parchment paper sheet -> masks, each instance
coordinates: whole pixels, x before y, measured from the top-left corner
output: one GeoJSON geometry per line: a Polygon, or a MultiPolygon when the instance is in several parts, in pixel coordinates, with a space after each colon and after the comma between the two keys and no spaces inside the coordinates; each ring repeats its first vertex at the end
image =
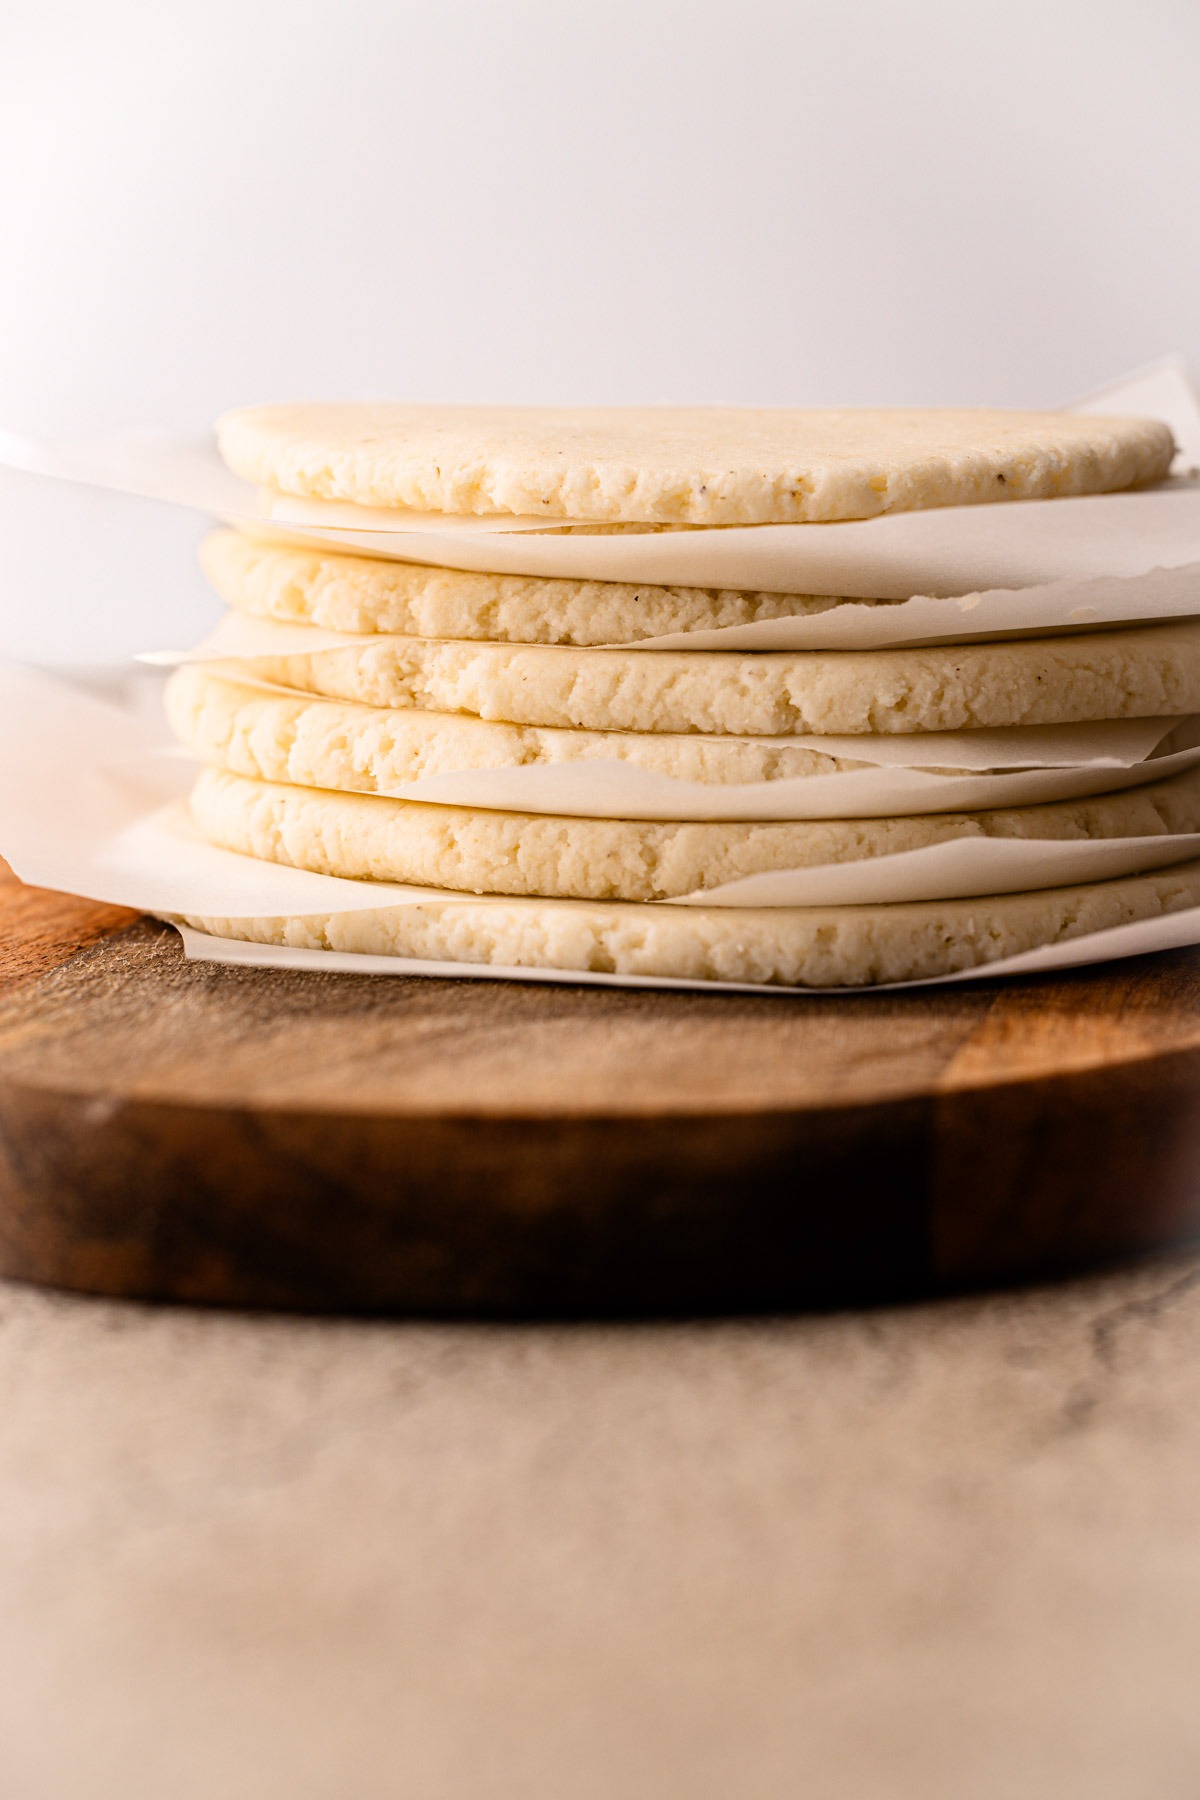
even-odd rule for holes
{"type": "MultiPolygon", "coordinates": [[[[780,820],[868,818],[1028,805],[1118,791],[1170,777],[1200,762],[1200,720],[1161,718],[980,731],[849,737],[778,737],[771,743],[809,749],[875,766],[825,775],[734,784],[679,779],[614,758],[450,771],[387,784],[377,790],[391,797],[441,804],[578,817],[660,820],[780,820]]],[[[313,701],[314,697],[253,678],[253,664],[228,663],[214,667],[267,696],[313,701]]]]}
{"type": "MultiPolygon", "coordinates": [[[[544,521],[406,514],[262,496],[227,472],[212,451],[148,432],[61,446],[0,432],[0,464],[174,501],[243,525],[288,529],[297,540],[421,563],[496,572],[906,600],[914,596],[963,596],[1067,584],[1116,583],[1162,570],[1188,571],[1164,587],[1180,590],[1172,604],[1186,605],[1186,583],[1200,576],[1200,483],[1188,473],[1200,456],[1200,407],[1180,364],[1170,363],[1111,385],[1100,398],[1109,412],[1136,411],[1152,400],[1156,415],[1168,419],[1184,451],[1176,478],[1151,491],[1077,498],[938,509],[837,524],[620,532],[547,529],[544,521]],[[371,529],[346,529],[345,519],[364,523],[371,529]]],[[[1120,603],[1097,592],[1052,595],[1046,604],[1070,609],[1120,603]]],[[[914,613],[904,627],[919,634],[931,627],[914,613]]]]}
{"type": "Polygon", "coordinates": [[[599,534],[462,530],[453,528],[364,533],[288,529],[297,542],[323,543],[334,550],[486,572],[900,600],[916,596],[969,596],[975,593],[1145,575],[1162,568],[1196,570],[1200,560],[1200,486],[1183,475],[1152,489],[1117,494],[895,513],[864,521],[599,534]]]}
{"type": "MultiPolygon", "coordinates": [[[[1162,568],[1131,576],[1062,581],[1018,590],[1000,589],[948,599],[917,597],[885,606],[845,603],[811,615],[768,619],[709,630],[684,631],[588,648],[589,655],[603,649],[747,652],[887,649],[923,644],[986,641],[1070,633],[1134,623],[1179,620],[1200,615],[1200,486],[1186,494],[1195,527],[1196,561],[1178,569],[1162,568]]],[[[217,629],[227,646],[214,652],[226,656],[280,653],[254,649],[255,633],[268,634],[288,634],[295,654],[353,646],[386,634],[343,633],[305,624],[290,624],[234,612],[217,629]]],[[[211,638],[195,652],[163,652],[163,658],[200,660],[214,653],[211,638]]],[[[1139,496],[1146,503],[1164,497],[1159,493],[1139,496]]]]}
{"type": "MultiPolygon", "coordinates": [[[[190,830],[180,798],[191,772],[177,757],[155,755],[153,728],[143,720],[36,672],[0,665],[0,766],[23,769],[23,779],[0,785],[0,848],[24,880],[155,913],[242,917],[315,914],[469,898],[451,893],[316,875],[214,849],[190,830]]],[[[188,933],[189,952],[242,963],[392,973],[446,973],[576,981],[576,972],[511,970],[294,951],[245,944],[213,946],[188,933]]],[[[987,967],[988,976],[1028,968],[1050,968],[1200,941],[1199,909],[1097,935],[1087,944],[1064,944],[987,967]]],[[[898,892],[910,892],[922,859],[934,889],[970,844],[890,858],[898,892]]],[[[1037,845],[1036,850],[1117,856],[1134,843],[1169,862],[1197,854],[1200,837],[1124,841],[1122,845],[1037,845]]],[[[837,880],[864,885],[863,898],[877,897],[882,863],[802,872],[806,881],[839,892],[837,880]]],[[[728,984],[607,977],[586,977],[606,984],[703,987],[725,992],[728,984]]],[[[988,839],[987,858],[1008,847],[988,839]]],[[[744,883],[738,883],[737,904],[747,904],[744,883]]],[[[1096,878],[1076,872],[1059,880],[1096,878]]],[[[1019,858],[1030,846],[1014,844],[1019,858]]],[[[696,903],[714,905],[712,893],[696,903]]],[[[835,903],[823,890],[820,903],[835,903]]]]}

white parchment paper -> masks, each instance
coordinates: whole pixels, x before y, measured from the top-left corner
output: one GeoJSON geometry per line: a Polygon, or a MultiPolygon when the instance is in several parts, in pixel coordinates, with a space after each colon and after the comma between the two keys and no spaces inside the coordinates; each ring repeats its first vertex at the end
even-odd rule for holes
{"type": "MultiPolygon", "coordinates": [[[[1173,480],[1135,493],[937,509],[834,524],[619,531],[547,528],[545,520],[417,514],[262,496],[225,470],[212,451],[148,432],[63,446],[0,432],[0,464],[172,501],[236,523],[285,529],[299,541],[427,564],[494,572],[890,599],[987,595],[999,591],[1124,581],[1167,570],[1200,577],[1200,483],[1189,472],[1200,457],[1200,408],[1181,364],[1170,362],[1110,386],[1101,397],[1106,411],[1137,411],[1151,394],[1157,415],[1169,421],[1184,451],[1173,480]]],[[[1095,593],[1072,598],[1060,592],[1049,604],[1085,607],[1115,603],[1095,593]]],[[[930,626],[914,614],[906,621],[920,642],[930,626]]]]}
{"type": "MultiPolygon", "coordinates": [[[[154,729],[147,721],[34,671],[0,665],[0,765],[25,769],[25,778],[0,786],[0,849],[24,880],[159,914],[240,917],[317,914],[423,903],[515,904],[442,891],[321,876],[215,849],[196,836],[180,797],[192,773],[177,757],[157,755],[154,729]]],[[[839,904],[847,891],[866,899],[934,894],[975,880],[970,868],[985,868],[991,884],[1008,852],[1071,859],[1072,874],[1057,873],[1057,881],[1101,878],[1130,849],[1150,868],[1198,854],[1200,836],[1100,844],[1031,846],[986,840],[985,864],[971,862],[979,843],[953,844],[873,862],[751,878],[775,884],[757,904],[796,904],[784,886],[798,874],[815,904],[839,904]],[[880,875],[890,863],[894,881],[880,875]]],[[[1019,968],[1052,968],[1200,940],[1200,909],[1194,909],[1189,936],[1180,936],[1182,914],[1097,935],[1087,946],[1065,944],[986,968],[987,976],[1019,968]]],[[[242,963],[395,973],[460,973],[460,968],[409,960],[288,951],[246,944],[213,946],[188,933],[190,952],[242,963]]],[[[610,978],[605,984],[726,988],[727,984],[610,978]]],[[[463,965],[461,973],[526,979],[531,972],[463,965]]],[[[729,884],[724,903],[746,905],[746,883],[729,884]]],[[[576,981],[576,972],[542,970],[531,978],[576,981]]],[[[711,892],[694,903],[720,904],[711,892]]]]}
{"type": "Polygon", "coordinates": [[[1113,793],[1172,776],[1200,763],[1200,748],[1115,769],[1100,764],[1065,770],[1032,770],[1013,774],[946,776],[918,769],[881,769],[756,783],[719,785],[680,780],[620,762],[535,765],[510,769],[472,770],[386,785],[379,790],[394,798],[428,803],[579,818],[692,821],[770,821],[872,818],[1007,808],[1113,793]]]}
{"type": "MultiPolygon", "coordinates": [[[[1200,763],[1200,719],[1156,718],[977,731],[845,737],[790,736],[768,740],[773,745],[801,748],[870,766],[823,775],[728,783],[681,779],[617,758],[564,758],[560,761],[443,771],[411,780],[381,783],[375,791],[394,798],[505,811],[554,814],[568,817],[661,820],[800,820],[868,818],[1030,805],[1114,792],[1168,778],[1200,763]]],[[[312,702],[315,697],[254,678],[247,663],[217,663],[215,669],[263,696],[312,702]]],[[[573,734],[565,731],[542,734],[545,749],[573,734]]],[[[370,717],[372,709],[341,701],[346,710],[370,717]]],[[[725,738],[720,744],[763,743],[759,740],[725,738]]]]}

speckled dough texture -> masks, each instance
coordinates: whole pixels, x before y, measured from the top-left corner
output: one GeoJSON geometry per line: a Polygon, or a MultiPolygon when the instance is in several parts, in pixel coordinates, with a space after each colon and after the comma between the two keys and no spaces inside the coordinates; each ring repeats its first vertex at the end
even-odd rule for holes
{"type": "MultiPolygon", "coordinates": [[[[199,554],[204,571],[221,598],[239,611],[291,624],[310,624],[334,631],[396,633],[429,638],[588,646],[619,645],[676,632],[710,630],[784,617],[812,616],[845,603],[837,598],[475,573],[293,547],[250,534],[221,529],[206,538],[199,554]]],[[[857,601],[855,605],[894,606],[900,601],[857,601]]]]}
{"type": "Polygon", "coordinates": [[[242,919],[188,916],[180,921],[213,935],[262,943],[467,963],[816,987],[861,986],[938,976],[976,967],[1044,945],[1200,904],[1200,863],[1191,862],[1151,875],[1029,894],[903,905],[799,909],[678,908],[565,901],[450,901],[319,916],[242,919]]]}
{"type": "Polygon", "coordinates": [[[1025,808],[869,820],[778,822],[652,822],[520,814],[285,786],[209,769],[200,775],[192,797],[192,813],[202,833],[219,846],[263,859],[336,876],[494,894],[599,900],[656,901],[691,895],[761,871],[843,864],[965,838],[1071,840],[1158,836],[1200,829],[1200,769],[1127,793],[1025,808]]]}
{"type": "Polygon", "coordinates": [[[1168,427],[1152,420],[990,410],[827,410],[711,408],[556,408],[356,404],[256,406],[228,413],[218,423],[219,449],[234,472],[257,484],[298,496],[462,514],[504,514],[607,523],[729,525],[854,519],[900,510],[1107,491],[1162,478],[1172,461],[1173,441],[1168,427]]]}
{"type": "Polygon", "coordinates": [[[870,768],[870,762],[827,756],[808,748],[770,739],[719,738],[695,734],[604,732],[511,725],[464,715],[384,708],[264,689],[204,665],[183,665],[174,671],[164,689],[167,718],[177,736],[201,759],[252,777],[345,791],[387,793],[404,783],[447,772],[593,761],[619,761],[679,779],[716,785],[812,777],[870,768]]]}
{"type": "Polygon", "coordinates": [[[883,650],[758,653],[598,649],[447,642],[382,635],[359,646],[284,657],[256,658],[247,668],[280,685],[382,707],[461,713],[510,723],[607,731],[734,734],[741,735],[907,733],[1189,714],[1200,710],[1200,621],[1032,639],[883,650]]]}

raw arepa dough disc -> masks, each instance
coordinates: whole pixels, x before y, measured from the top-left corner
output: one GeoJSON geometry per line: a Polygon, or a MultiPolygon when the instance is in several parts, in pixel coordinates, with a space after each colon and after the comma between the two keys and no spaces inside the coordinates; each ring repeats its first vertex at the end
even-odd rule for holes
{"type": "Polygon", "coordinates": [[[1033,893],[965,900],[830,908],[687,908],[538,900],[482,901],[451,899],[324,916],[249,918],[173,915],[173,920],[214,936],[295,947],[465,963],[814,987],[861,986],[947,975],[1059,941],[1200,905],[1200,862],[1193,861],[1153,874],[1033,893]]]}
{"type": "Polygon", "coordinates": [[[371,403],[256,406],[227,413],[217,425],[219,450],[235,473],[257,484],[297,496],[460,514],[505,514],[564,521],[714,526],[855,519],[920,508],[1104,492],[1162,478],[1171,464],[1175,445],[1165,424],[1145,419],[990,410],[492,407],[371,403]]]}
{"type": "Polygon", "coordinates": [[[654,822],[511,813],[282,785],[207,768],[200,776],[192,797],[192,814],[203,835],[225,849],[323,874],[469,892],[592,900],[661,901],[701,892],[759,872],[851,863],[966,838],[1053,840],[1159,837],[1200,829],[1200,769],[1117,795],[972,814],[953,813],[867,820],[778,822],[654,822]]]}
{"type": "MultiPolygon", "coordinates": [[[[476,573],[298,547],[231,530],[213,532],[201,546],[201,565],[220,597],[238,611],[291,624],[309,624],[338,632],[395,633],[420,637],[584,646],[618,645],[688,630],[711,630],[778,618],[817,615],[844,603],[839,598],[476,573]]],[[[895,606],[899,601],[855,601],[856,605],[895,606]]]]}
{"type": "Polygon", "coordinates": [[[602,732],[514,725],[464,715],[384,708],[275,690],[237,679],[226,667],[186,663],[171,673],[163,700],[173,733],[199,758],[262,779],[343,790],[386,793],[404,783],[443,773],[594,761],[621,761],[677,779],[723,785],[830,775],[875,767],[870,762],[836,757],[784,741],[664,733],[602,732]]]}
{"type": "Polygon", "coordinates": [[[246,661],[247,671],[280,685],[376,706],[460,713],[516,724],[612,731],[751,735],[909,733],[1191,714],[1200,711],[1200,620],[1039,638],[877,650],[764,653],[629,650],[448,642],[381,634],[359,646],[246,661]]]}

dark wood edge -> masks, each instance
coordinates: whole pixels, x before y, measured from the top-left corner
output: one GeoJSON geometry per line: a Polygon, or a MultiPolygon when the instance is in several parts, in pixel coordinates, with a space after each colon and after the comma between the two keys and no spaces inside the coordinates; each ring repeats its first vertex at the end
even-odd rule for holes
{"type": "Polygon", "coordinates": [[[761,1310],[879,1298],[1040,1274],[1183,1241],[1200,1229],[1200,1048],[1135,1064],[860,1108],[760,1114],[509,1118],[463,1113],[416,1117],[122,1101],[7,1082],[0,1085],[0,1273],[52,1285],[138,1297],[325,1311],[494,1316],[761,1310]],[[730,1204],[730,1160],[741,1171],[736,1204],[730,1204]],[[1071,1147],[1084,1140],[1090,1155],[1072,1164],[1071,1147]],[[1095,1168],[1110,1172],[1103,1193],[1096,1192],[1095,1168]]]}

